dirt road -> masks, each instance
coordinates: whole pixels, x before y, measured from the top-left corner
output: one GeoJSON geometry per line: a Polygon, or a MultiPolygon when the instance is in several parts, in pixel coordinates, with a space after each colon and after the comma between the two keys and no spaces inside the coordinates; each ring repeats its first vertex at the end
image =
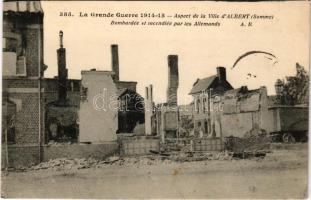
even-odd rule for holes
{"type": "Polygon", "coordinates": [[[302,149],[298,150],[277,150],[269,154],[262,160],[233,160],[219,161],[221,160],[180,163],[164,163],[156,165],[106,165],[101,168],[94,168],[78,170],[63,170],[57,171],[52,169],[26,172],[11,172],[7,175],[2,175],[2,197],[27,198],[270,198],[307,198],[307,164],[308,156],[306,146],[302,149]]]}

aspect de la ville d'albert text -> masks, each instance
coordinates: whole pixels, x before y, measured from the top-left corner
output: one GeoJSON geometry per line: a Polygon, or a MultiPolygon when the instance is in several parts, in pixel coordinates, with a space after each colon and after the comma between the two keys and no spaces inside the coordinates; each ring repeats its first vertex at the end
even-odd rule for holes
{"type": "Polygon", "coordinates": [[[310,8],[309,1],[263,1],[243,2],[209,1],[29,1],[3,0],[2,78],[1,198],[77,199],[308,199],[308,157],[310,8]]]}

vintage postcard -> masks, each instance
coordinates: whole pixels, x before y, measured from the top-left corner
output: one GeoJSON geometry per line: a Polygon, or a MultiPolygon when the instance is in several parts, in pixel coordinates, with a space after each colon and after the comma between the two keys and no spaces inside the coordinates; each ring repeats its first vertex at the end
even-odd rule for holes
{"type": "Polygon", "coordinates": [[[310,1],[258,1],[254,2],[202,1],[22,1],[4,0],[2,24],[2,79],[1,198],[146,199],[162,198],[172,199],[308,199],[309,62],[310,26],[310,1]]]}

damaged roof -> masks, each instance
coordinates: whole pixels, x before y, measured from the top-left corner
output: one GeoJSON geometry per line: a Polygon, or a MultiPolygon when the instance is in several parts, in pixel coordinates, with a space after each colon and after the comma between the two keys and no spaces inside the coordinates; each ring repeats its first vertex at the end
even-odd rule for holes
{"type": "Polygon", "coordinates": [[[205,89],[209,89],[211,85],[217,77],[217,75],[215,75],[205,78],[201,79],[197,79],[197,81],[193,84],[193,88],[191,89],[190,94],[193,94],[201,92],[207,90],[205,89]]]}
{"type": "Polygon", "coordinates": [[[258,92],[260,90],[248,90],[247,86],[244,86],[234,89],[229,90],[224,93],[224,96],[227,98],[234,98],[241,94],[245,94],[248,93],[250,94],[254,92],[258,92]]]}
{"type": "Polygon", "coordinates": [[[43,9],[42,9],[40,1],[4,1],[3,6],[3,11],[6,12],[22,12],[39,13],[43,13],[43,9]]]}

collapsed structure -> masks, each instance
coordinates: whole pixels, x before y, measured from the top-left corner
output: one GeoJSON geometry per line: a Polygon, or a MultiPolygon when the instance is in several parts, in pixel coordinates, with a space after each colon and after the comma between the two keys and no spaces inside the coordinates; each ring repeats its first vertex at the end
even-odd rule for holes
{"type": "Polygon", "coordinates": [[[64,33],[60,30],[59,39],[59,47],[57,51],[58,75],[53,78],[44,78],[44,72],[47,68],[43,59],[43,11],[39,1],[10,1],[4,3],[3,66],[2,137],[2,162],[8,166],[29,165],[53,158],[66,156],[79,157],[102,157],[120,149],[116,141],[119,133],[127,135],[140,127],[140,135],[148,136],[149,140],[135,140],[122,143],[121,148],[126,149],[130,152],[146,154],[155,149],[159,151],[159,142],[164,144],[168,141],[178,141],[184,137],[194,138],[194,151],[218,151],[223,149],[223,138],[230,136],[241,137],[248,133],[264,130],[269,133],[282,133],[285,138],[290,139],[290,133],[305,133],[307,129],[308,106],[282,106],[271,103],[272,98],[268,96],[266,88],[262,87],[256,90],[249,90],[244,86],[235,90],[227,80],[226,68],[217,66],[217,74],[203,79],[198,79],[189,94],[193,96],[193,103],[183,106],[191,111],[185,113],[178,104],[177,94],[179,83],[178,55],[171,55],[167,56],[168,66],[168,77],[167,98],[166,102],[155,106],[153,99],[153,86],[149,85],[146,89],[145,99],[136,92],[137,82],[120,80],[118,45],[111,45],[111,58],[112,62],[111,71],[99,71],[95,69],[81,72],[82,79],[68,79],[68,72],[66,60],[66,51],[64,43],[64,33]],[[188,133],[181,135],[181,122],[191,120],[188,133]],[[67,143],[76,145],[61,146],[67,143]]]}
{"type": "Polygon", "coordinates": [[[43,59],[43,21],[44,13],[41,7],[40,1],[9,1],[4,3],[3,14],[4,18],[3,57],[3,84],[2,143],[2,161],[10,166],[23,165],[30,165],[49,158],[53,154],[49,152],[54,151],[55,156],[69,155],[67,151],[74,151],[71,155],[83,156],[82,146],[74,146],[64,149],[49,146],[54,144],[75,143],[93,143],[113,142],[105,145],[88,147],[104,154],[112,150],[111,145],[117,148],[116,133],[127,133],[132,132],[136,125],[144,122],[144,110],[143,99],[136,91],[137,82],[129,81],[120,81],[119,74],[118,45],[111,45],[112,63],[112,72],[103,72],[94,70],[82,72],[82,81],[78,79],[68,79],[68,72],[66,60],[66,51],[64,43],[64,33],[60,30],[59,39],[59,47],[57,51],[58,75],[53,78],[44,78],[44,72],[47,68],[43,59]],[[102,90],[106,88],[110,96],[115,97],[116,107],[109,112],[97,111],[91,100],[102,91],[96,90],[100,86],[102,90]],[[87,113],[99,114],[96,119],[88,117],[87,113]],[[96,125],[92,132],[89,125],[92,120],[96,125]],[[140,110],[135,109],[134,105],[140,104],[140,110]],[[86,100],[92,104],[85,104],[86,100]],[[9,155],[7,160],[3,160],[8,156],[4,155],[9,155]],[[103,149],[98,151],[99,147],[103,149]]]}
{"type": "Polygon", "coordinates": [[[210,76],[203,79],[197,79],[195,83],[194,82],[193,87],[190,92],[193,97],[194,106],[193,109],[193,116],[194,130],[198,132],[199,130],[208,135],[212,135],[216,136],[215,133],[215,124],[213,120],[213,116],[211,115],[212,111],[212,97],[215,95],[222,95],[226,91],[234,88],[231,85],[227,80],[226,72],[226,68],[222,67],[217,67],[217,75],[210,76]]]}
{"type": "Polygon", "coordinates": [[[275,101],[275,96],[268,96],[266,87],[263,86],[254,90],[250,90],[245,86],[235,89],[226,81],[226,70],[222,67],[217,67],[217,75],[206,78],[201,80],[199,79],[195,82],[190,93],[193,97],[193,104],[188,105],[192,108],[192,113],[194,128],[193,132],[197,135],[203,132],[203,137],[218,137],[222,138],[229,137],[242,137],[262,133],[268,134],[271,136],[282,137],[282,141],[294,141],[297,139],[301,141],[306,139],[308,127],[308,106],[304,105],[283,105],[281,102],[275,101]]]}

